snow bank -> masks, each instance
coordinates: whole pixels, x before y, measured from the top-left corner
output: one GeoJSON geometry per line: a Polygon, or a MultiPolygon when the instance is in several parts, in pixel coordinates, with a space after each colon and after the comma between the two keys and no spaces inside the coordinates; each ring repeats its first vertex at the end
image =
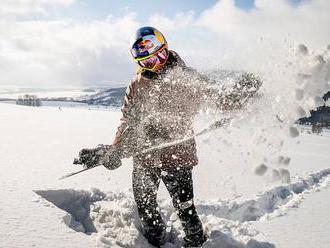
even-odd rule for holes
{"type": "MultiPolygon", "coordinates": [[[[323,186],[322,182],[327,179],[330,174],[330,168],[316,173],[313,173],[306,178],[301,179],[295,183],[276,187],[258,195],[256,199],[248,200],[244,202],[238,203],[234,201],[196,201],[197,208],[209,237],[209,239],[203,247],[272,248],[276,246],[266,242],[258,242],[252,238],[260,233],[249,228],[249,222],[261,219],[268,219],[276,216],[285,214],[290,208],[295,207],[300,203],[303,197],[304,193],[321,188],[323,186]]],[[[89,191],[63,190],[35,191],[39,195],[56,206],[64,210],[68,213],[63,218],[66,225],[78,232],[84,232],[88,234],[93,233],[99,247],[151,247],[142,235],[138,216],[132,196],[124,193],[111,193],[106,194],[96,189],[89,191]]],[[[160,200],[160,207],[168,226],[167,230],[169,242],[163,247],[180,247],[182,244],[183,231],[177,216],[169,201],[164,200],[160,200]]]]}

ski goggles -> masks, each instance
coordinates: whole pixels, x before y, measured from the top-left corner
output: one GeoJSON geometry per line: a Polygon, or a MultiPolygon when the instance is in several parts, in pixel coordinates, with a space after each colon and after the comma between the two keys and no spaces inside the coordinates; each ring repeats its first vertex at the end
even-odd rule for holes
{"type": "Polygon", "coordinates": [[[167,46],[165,46],[155,53],[144,58],[135,59],[139,65],[143,68],[150,70],[152,70],[156,68],[165,64],[169,56],[169,52],[168,51],[167,46]]]}

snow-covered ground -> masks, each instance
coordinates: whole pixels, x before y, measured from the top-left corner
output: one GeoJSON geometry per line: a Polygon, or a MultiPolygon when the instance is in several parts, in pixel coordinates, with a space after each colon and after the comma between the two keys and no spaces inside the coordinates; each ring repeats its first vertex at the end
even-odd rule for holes
{"type": "MultiPolygon", "coordinates": [[[[0,104],[0,173],[0,247],[150,247],[139,230],[139,224],[131,190],[131,180],[132,160],[126,159],[122,167],[114,171],[109,171],[103,168],[97,168],[65,180],[57,180],[63,175],[81,168],[71,164],[80,148],[111,142],[121,113],[113,110],[95,110],[64,108],[60,110],[48,107],[35,108],[5,104],[0,104]]],[[[266,172],[260,167],[258,153],[254,153],[255,146],[241,146],[250,142],[235,142],[236,135],[241,135],[241,139],[249,139],[243,133],[236,130],[235,125],[224,130],[216,131],[198,139],[199,164],[194,170],[194,182],[197,208],[210,239],[203,247],[277,247],[282,248],[309,247],[327,248],[330,241],[330,215],[328,211],[330,204],[330,133],[327,129],[320,136],[311,134],[305,128],[297,127],[300,132],[299,137],[285,139],[277,164],[266,162],[266,172]]],[[[171,243],[167,243],[164,247],[180,247],[183,233],[164,187],[162,187],[159,196],[160,206],[171,230],[171,243]]]]}
{"type": "Polygon", "coordinates": [[[252,226],[260,231],[260,237],[274,243],[279,247],[291,247],[295,248],[302,247],[329,247],[330,241],[330,233],[329,229],[330,223],[329,213],[330,205],[330,190],[328,186],[320,191],[316,190],[303,196],[303,200],[300,205],[294,206],[292,211],[288,211],[285,216],[273,219],[269,221],[255,222],[252,226]]]}

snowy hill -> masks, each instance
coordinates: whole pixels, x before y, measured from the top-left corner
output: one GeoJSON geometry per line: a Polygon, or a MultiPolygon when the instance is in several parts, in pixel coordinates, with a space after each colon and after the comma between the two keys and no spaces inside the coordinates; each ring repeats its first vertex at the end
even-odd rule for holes
{"type": "Polygon", "coordinates": [[[109,106],[118,107],[122,105],[122,101],[126,88],[127,87],[120,87],[116,88],[113,88],[100,90],[98,93],[90,95],[79,97],[75,100],[78,101],[83,102],[88,104],[109,106]]]}

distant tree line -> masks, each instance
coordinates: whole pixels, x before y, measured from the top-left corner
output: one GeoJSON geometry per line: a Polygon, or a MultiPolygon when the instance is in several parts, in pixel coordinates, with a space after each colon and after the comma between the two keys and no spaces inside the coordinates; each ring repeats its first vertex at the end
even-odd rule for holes
{"type": "Polygon", "coordinates": [[[16,100],[16,104],[18,105],[33,106],[41,106],[41,100],[34,95],[30,95],[26,94],[27,95],[21,96],[16,100]]]}

